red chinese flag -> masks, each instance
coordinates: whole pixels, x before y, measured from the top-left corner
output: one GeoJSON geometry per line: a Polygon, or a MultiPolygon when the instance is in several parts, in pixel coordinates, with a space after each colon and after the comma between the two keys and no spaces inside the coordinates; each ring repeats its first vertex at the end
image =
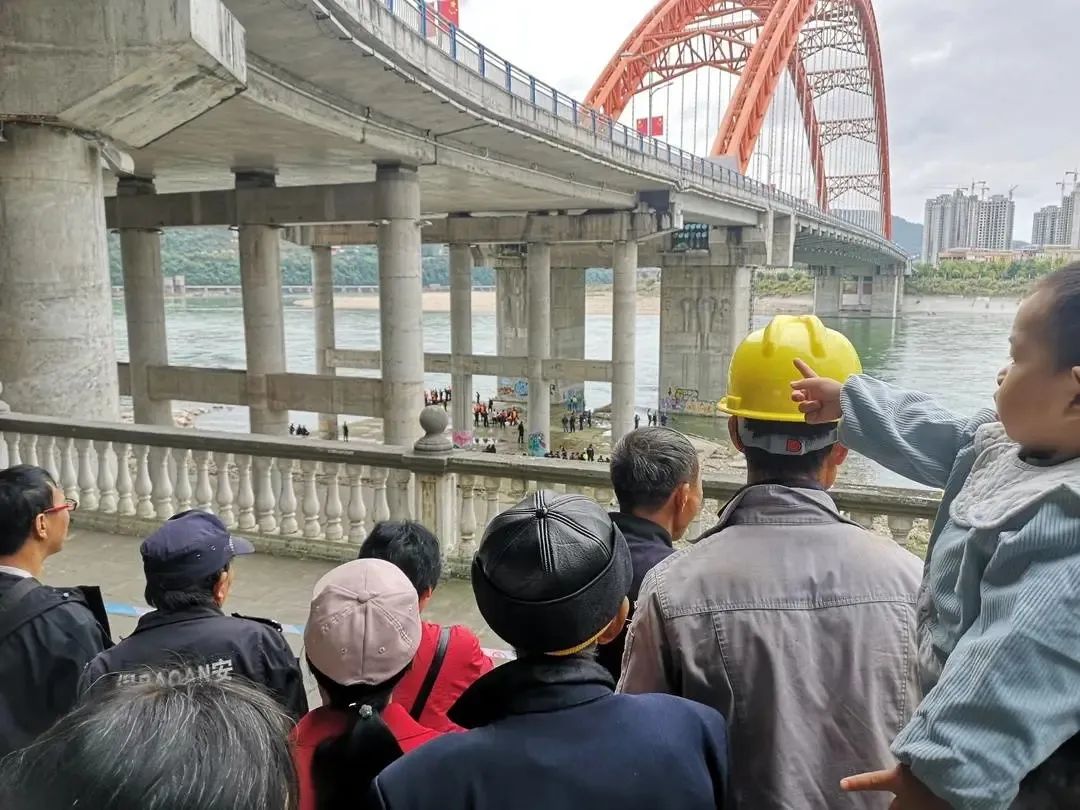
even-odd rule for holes
{"type": "Polygon", "coordinates": [[[650,126],[650,134],[654,136],[662,136],[664,133],[664,116],[656,116],[651,119],[650,126]]]}
{"type": "Polygon", "coordinates": [[[459,27],[459,0],[438,0],[439,4],[439,13],[445,20],[455,27],[459,27]]]}
{"type": "Polygon", "coordinates": [[[635,126],[637,133],[644,136],[648,136],[649,123],[649,119],[645,118],[636,119],[635,126]]]}

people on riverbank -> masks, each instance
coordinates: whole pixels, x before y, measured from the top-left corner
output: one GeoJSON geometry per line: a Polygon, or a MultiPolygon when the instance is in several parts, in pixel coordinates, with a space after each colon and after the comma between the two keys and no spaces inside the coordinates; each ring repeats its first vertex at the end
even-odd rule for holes
{"type": "MultiPolygon", "coordinates": [[[[610,465],[610,477],[620,511],[611,513],[612,522],[622,531],[630,551],[633,573],[629,594],[632,616],[644,576],[660,562],[674,553],[673,541],[681,539],[701,509],[703,499],[701,466],[695,448],[687,438],[676,431],[658,427],[646,427],[626,434],[613,449],[610,465]]],[[[626,633],[625,629],[612,642],[599,648],[598,659],[617,682],[620,676],[626,633]]]]}
{"type": "Polygon", "coordinates": [[[342,810],[358,807],[379,771],[406,753],[437,738],[440,732],[421,726],[393,696],[422,644],[422,629],[417,591],[404,572],[391,562],[366,557],[336,567],[316,583],[304,635],[304,645],[308,663],[323,698],[323,705],[303,717],[293,732],[292,741],[299,782],[299,810],[342,810]]]}
{"type": "Polygon", "coordinates": [[[611,641],[621,631],[629,606],[626,596],[632,580],[632,564],[625,538],[599,505],[585,497],[540,491],[495,518],[487,528],[472,566],[473,590],[482,615],[495,632],[514,647],[519,657],[477,680],[454,706],[450,718],[470,731],[443,736],[394,763],[376,777],[372,797],[376,806],[388,810],[423,810],[448,807],[538,809],[565,807],[630,810],[725,807],[728,753],[724,718],[705,706],[664,695],[614,695],[611,676],[594,659],[594,646],[611,641]]]}
{"type": "Polygon", "coordinates": [[[925,698],[891,748],[899,765],[883,753],[877,764],[886,770],[845,779],[844,789],[886,791],[897,795],[893,808],[1006,807],[1020,791],[1022,803],[1032,804],[1026,793],[1055,780],[1072,788],[1070,806],[1080,805],[1076,735],[1080,732],[1080,628],[1076,606],[1080,559],[1080,262],[1046,276],[1019,308],[1012,330],[1010,363],[997,374],[996,407],[967,418],[950,412],[925,395],[899,389],[866,376],[854,376],[843,383],[824,377],[812,357],[802,356],[793,396],[812,426],[843,418],[841,438],[847,445],[912,480],[944,490],[943,504],[930,540],[924,586],[920,593],[917,665],[925,698]]]}
{"type": "Polygon", "coordinates": [[[719,406],[731,415],[728,425],[732,442],[747,458],[747,485],[726,505],[716,525],[689,550],[663,560],[645,577],[633,624],[629,631],[620,690],[629,693],[663,692],[684,696],[718,709],[728,719],[733,746],[732,785],[737,806],[757,810],[785,810],[793,807],[886,809],[888,798],[853,800],[836,789],[846,772],[879,762],[919,700],[914,668],[915,600],[921,573],[921,561],[891,540],[869,532],[843,516],[827,493],[848,453],[838,440],[836,419],[806,426],[787,386],[794,358],[811,355],[828,378],[842,381],[862,368],[849,341],[813,316],[781,316],[740,343],[731,362],[729,391],[719,406]]]}
{"type": "Polygon", "coordinates": [[[87,662],[112,645],[107,618],[99,590],[89,588],[50,588],[39,583],[47,559],[64,548],[76,502],[66,497],[49,472],[39,467],[23,465],[0,470],[0,758],[30,742],[76,705],[78,678],[87,662]]]}
{"type": "MultiPolygon", "coordinates": [[[[408,711],[413,718],[424,726],[439,731],[461,731],[460,727],[449,720],[447,713],[456,701],[472,683],[492,669],[493,663],[483,651],[475,634],[462,625],[445,626],[422,620],[420,644],[409,669],[393,692],[394,700],[408,711]]],[[[359,558],[383,559],[397,566],[408,578],[416,591],[421,614],[430,602],[442,575],[442,553],[438,539],[424,526],[415,521],[378,523],[360,547],[359,558]]]]}
{"type": "Polygon", "coordinates": [[[175,515],[144,541],[140,547],[146,583],[145,599],[154,610],[140,617],[134,632],[109,650],[100,653],[83,669],[79,687],[81,693],[127,687],[153,679],[162,684],[242,678],[264,688],[295,720],[307,713],[308,705],[298,661],[285,640],[281,626],[270,620],[226,614],[222,610],[234,582],[234,557],[255,552],[248,540],[232,536],[217,516],[194,509],[175,515]]]}

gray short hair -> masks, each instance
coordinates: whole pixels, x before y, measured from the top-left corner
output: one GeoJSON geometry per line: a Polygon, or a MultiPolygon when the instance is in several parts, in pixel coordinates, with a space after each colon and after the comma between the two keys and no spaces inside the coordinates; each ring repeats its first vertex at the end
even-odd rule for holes
{"type": "Polygon", "coordinates": [[[44,810],[82,805],[97,810],[122,810],[133,807],[161,810],[174,807],[198,807],[207,810],[292,810],[298,806],[297,780],[287,738],[292,724],[271,697],[238,680],[198,681],[171,686],[148,682],[93,695],[28,747],[4,760],[0,769],[0,805],[9,810],[44,810]]]}
{"type": "Polygon", "coordinates": [[[680,432],[664,427],[645,427],[628,432],[613,449],[610,465],[611,481],[622,511],[628,513],[639,509],[654,510],[662,506],[681,484],[695,480],[699,471],[699,462],[696,450],[690,441],[680,432]]]}

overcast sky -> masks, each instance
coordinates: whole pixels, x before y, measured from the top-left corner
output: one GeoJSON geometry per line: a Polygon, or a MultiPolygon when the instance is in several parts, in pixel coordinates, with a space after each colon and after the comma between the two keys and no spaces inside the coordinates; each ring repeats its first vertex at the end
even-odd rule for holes
{"type": "MultiPolygon", "coordinates": [[[[922,221],[924,199],[976,181],[986,181],[994,194],[1016,186],[1016,238],[1029,240],[1033,210],[1058,200],[1063,173],[1080,165],[1080,0],[874,0],[884,57],[890,129],[894,212],[911,220],[922,221]]],[[[546,82],[579,99],[585,95],[598,74],[633,27],[655,4],[655,0],[461,0],[461,27],[489,47],[546,82]]]]}

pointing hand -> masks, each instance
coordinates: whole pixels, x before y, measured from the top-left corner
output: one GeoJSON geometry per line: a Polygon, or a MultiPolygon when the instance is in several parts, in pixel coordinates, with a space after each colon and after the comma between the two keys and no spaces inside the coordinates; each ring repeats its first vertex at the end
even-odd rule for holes
{"type": "Polygon", "coordinates": [[[793,401],[799,404],[799,409],[806,417],[806,422],[810,424],[826,423],[839,421],[842,417],[841,404],[841,396],[842,384],[832,379],[819,377],[804,361],[796,359],[795,366],[803,378],[791,383],[793,401]]]}

